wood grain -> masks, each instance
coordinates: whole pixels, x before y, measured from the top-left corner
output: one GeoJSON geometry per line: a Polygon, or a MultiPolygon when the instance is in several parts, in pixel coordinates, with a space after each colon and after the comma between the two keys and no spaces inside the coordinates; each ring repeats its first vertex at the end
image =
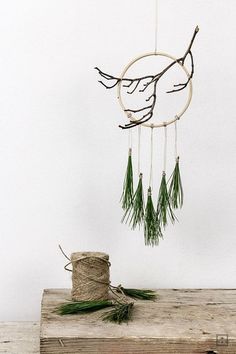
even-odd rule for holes
{"type": "Polygon", "coordinates": [[[93,314],[59,316],[54,312],[56,307],[70,298],[70,291],[66,289],[50,289],[44,291],[42,306],[40,341],[41,354],[56,353],[62,354],[93,353],[111,353],[115,354],[132,353],[146,353],[169,354],[174,353],[185,354],[206,353],[210,351],[215,351],[219,354],[236,354],[236,289],[157,289],[159,296],[156,302],[137,301],[134,308],[133,319],[129,324],[120,325],[109,323],[104,323],[99,317],[105,310],[93,314]],[[228,346],[219,346],[216,342],[216,334],[227,334],[229,339],[228,346]]]}
{"type": "Polygon", "coordinates": [[[39,354],[39,322],[0,322],[0,353],[17,354],[39,354]]]}

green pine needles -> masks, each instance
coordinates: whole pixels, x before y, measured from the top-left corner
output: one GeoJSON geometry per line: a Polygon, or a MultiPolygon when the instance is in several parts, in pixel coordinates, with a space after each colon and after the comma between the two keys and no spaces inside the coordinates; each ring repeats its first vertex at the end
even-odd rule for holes
{"type": "Polygon", "coordinates": [[[133,199],[133,176],[132,157],[132,150],[131,148],[129,149],[128,162],[126,172],[123,185],[123,190],[121,198],[121,201],[123,210],[128,211],[132,205],[133,199]]]}
{"type": "Polygon", "coordinates": [[[109,311],[105,313],[102,317],[103,321],[107,321],[114,322],[120,324],[124,322],[128,322],[131,319],[133,307],[134,303],[132,302],[128,303],[117,303],[112,310],[109,311]]]}
{"type": "Polygon", "coordinates": [[[151,187],[149,187],[148,192],[147,205],[146,203],[144,222],[144,232],[145,244],[148,245],[154,246],[158,244],[159,242],[159,238],[163,236],[162,235],[160,224],[155,210],[153,204],[152,198],[151,187]]]}
{"type": "Polygon", "coordinates": [[[128,288],[118,287],[117,290],[130,297],[135,299],[144,300],[154,300],[157,298],[157,294],[155,291],[146,289],[138,289],[128,288]]]}
{"type": "Polygon", "coordinates": [[[138,185],[134,195],[133,202],[132,211],[130,221],[131,226],[132,224],[132,229],[135,229],[137,225],[138,226],[140,227],[142,225],[144,217],[144,197],[142,179],[142,172],[141,174],[140,172],[138,185]]]}
{"type": "Polygon", "coordinates": [[[144,235],[145,245],[152,246],[158,245],[160,238],[163,238],[163,230],[167,226],[169,219],[173,224],[177,219],[174,210],[181,208],[183,204],[183,190],[180,172],[179,161],[179,157],[176,158],[176,162],[174,170],[168,181],[166,179],[166,174],[163,170],[157,201],[157,209],[155,210],[153,203],[151,186],[148,190],[147,202],[145,207],[143,187],[143,176],[141,172],[139,175],[139,181],[135,193],[133,189],[133,178],[132,155],[132,151],[130,147],[129,151],[127,168],[123,185],[123,190],[121,198],[122,206],[124,213],[121,221],[129,224],[134,231],[138,225],[139,229],[143,224],[144,228],[144,235]]]}
{"type": "Polygon", "coordinates": [[[63,304],[56,309],[56,311],[59,315],[63,315],[82,314],[94,312],[108,307],[115,307],[111,311],[105,312],[102,316],[103,321],[109,321],[114,322],[120,324],[123,322],[128,322],[131,317],[131,312],[133,307],[133,303],[125,303],[127,302],[122,303],[117,301],[104,300],[98,301],[74,301],[63,304]]]}
{"type": "Polygon", "coordinates": [[[63,304],[57,308],[57,310],[58,314],[63,315],[73,314],[86,313],[92,312],[108,307],[113,306],[113,302],[108,300],[96,300],[92,301],[74,301],[63,304]]]}
{"type": "Polygon", "coordinates": [[[101,310],[109,307],[113,308],[103,313],[101,317],[103,321],[108,321],[120,324],[124,322],[127,322],[131,319],[134,303],[129,301],[129,297],[133,298],[137,300],[154,300],[158,297],[154,290],[142,289],[124,288],[120,285],[118,286],[114,286],[110,285],[110,289],[116,297],[110,300],[102,300],[80,301],[73,301],[65,303],[56,308],[54,311],[60,315],[74,315],[85,314],[101,310]]]}
{"type": "Polygon", "coordinates": [[[139,178],[139,180],[137,188],[134,194],[132,203],[130,207],[125,213],[122,219],[122,223],[126,218],[126,223],[129,219],[129,224],[130,224],[133,231],[138,225],[140,229],[141,224],[142,225],[144,217],[144,197],[142,179],[142,173],[140,173],[139,178]]]}
{"type": "Polygon", "coordinates": [[[164,229],[168,222],[168,215],[173,224],[176,219],[176,218],[173,212],[171,204],[167,187],[166,176],[165,172],[163,171],[161,182],[159,190],[157,208],[157,216],[159,220],[160,225],[164,227],[164,229]]]}
{"type": "Polygon", "coordinates": [[[175,167],[173,172],[170,178],[170,184],[168,193],[171,204],[174,209],[182,208],[183,204],[183,190],[180,172],[179,163],[179,157],[177,157],[175,167]]]}

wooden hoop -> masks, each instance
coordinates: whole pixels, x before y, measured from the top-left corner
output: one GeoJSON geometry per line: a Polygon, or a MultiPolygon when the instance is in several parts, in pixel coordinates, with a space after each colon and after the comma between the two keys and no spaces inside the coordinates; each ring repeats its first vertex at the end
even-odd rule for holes
{"type": "MultiPolygon", "coordinates": [[[[125,112],[126,109],[122,100],[121,95],[122,80],[124,77],[129,68],[136,62],[143,58],[150,56],[161,56],[166,57],[173,60],[174,61],[183,69],[189,79],[190,75],[190,74],[185,66],[176,61],[178,60],[178,59],[169,54],[162,52],[149,52],[151,53],[146,53],[138,57],[137,57],[128,64],[122,72],[120,77],[121,79],[117,86],[117,97],[122,108],[130,122],[134,122],[138,119],[132,114],[131,118],[130,116],[130,112],[125,112]]],[[[188,98],[186,103],[184,107],[180,113],[176,114],[174,118],[165,121],[165,120],[161,123],[157,124],[151,123],[142,123],[141,125],[145,127],[156,128],[163,127],[169,125],[173,123],[177,120],[185,113],[189,106],[192,98],[193,90],[192,81],[191,78],[188,85],[189,91],[188,98]]]]}

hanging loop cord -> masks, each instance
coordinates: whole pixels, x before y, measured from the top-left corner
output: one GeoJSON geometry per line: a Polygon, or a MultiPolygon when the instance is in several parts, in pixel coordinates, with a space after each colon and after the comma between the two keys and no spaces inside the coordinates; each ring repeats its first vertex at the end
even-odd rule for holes
{"type": "Polygon", "coordinates": [[[179,159],[178,152],[178,134],[177,123],[177,119],[174,124],[175,124],[175,149],[174,147],[175,153],[175,160],[177,161],[179,159]]]}
{"type": "Polygon", "coordinates": [[[158,24],[158,0],[154,0],[155,2],[155,34],[154,39],[155,37],[155,42],[154,51],[156,55],[157,53],[157,40],[158,24]]]}
{"type": "Polygon", "coordinates": [[[138,128],[138,175],[140,175],[140,158],[141,142],[141,125],[139,125],[138,128]]]}
{"type": "Polygon", "coordinates": [[[151,137],[150,152],[150,172],[149,183],[149,187],[152,188],[153,172],[153,127],[151,127],[151,137]]]}
{"type": "Polygon", "coordinates": [[[167,127],[165,123],[164,128],[164,152],[163,167],[163,175],[166,171],[166,167],[167,155],[167,127]]]}
{"type": "Polygon", "coordinates": [[[130,129],[128,133],[128,147],[129,153],[131,156],[133,142],[132,139],[133,141],[132,133],[132,129],[130,129]]]}

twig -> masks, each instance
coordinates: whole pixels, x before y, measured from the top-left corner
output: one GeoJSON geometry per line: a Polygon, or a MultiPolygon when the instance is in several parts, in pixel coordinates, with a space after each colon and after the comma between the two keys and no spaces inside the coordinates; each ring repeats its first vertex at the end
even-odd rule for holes
{"type": "Polygon", "coordinates": [[[110,89],[114,88],[118,84],[122,81],[122,86],[132,90],[127,90],[127,94],[132,94],[136,91],[138,87],[143,86],[139,90],[139,92],[145,92],[148,87],[152,86],[152,92],[150,96],[145,100],[149,103],[152,98],[152,103],[138,109],[126,109],[125,112],[136,113],[146,111],[140,119],[134,120],[132,122],[132,114],[130,123],[123,125],[118,126],[123,129],[128,129],[144,123],[151,119],[157,102],[157,85],[159,81],[168,70],[169,70],[177,63],[183,66],[188,55],[190,56],[191,64],[191,71],[186,82],[182,83],[175,84],[173,89],[166,92],[167,93],[172,93],[181,91],[185,89],[188,85],[194,74],[194,64],[193,55],[191,49],[196,36],[199,30],[198,25],[195,29],[189,45],[184,55],[176,60],[172,62],[168,65],[160,72],[154,75],[148,75],[136,78],[120,78],[103,72],[97,67],[95,67],[101,77],[110,82],[114,82],[110,85],[106,84],[102,81],[99,81],[105,88],[110,89]],[[132,89],[133,83],[134,85],[132,89]]]}
{"type": "Polygon", "coordinates": [[[60,244],[58,245],[61,252],[65,257],[65,258],[71,262],[71,260],[65,253],[62,248],[60,244]]]}

